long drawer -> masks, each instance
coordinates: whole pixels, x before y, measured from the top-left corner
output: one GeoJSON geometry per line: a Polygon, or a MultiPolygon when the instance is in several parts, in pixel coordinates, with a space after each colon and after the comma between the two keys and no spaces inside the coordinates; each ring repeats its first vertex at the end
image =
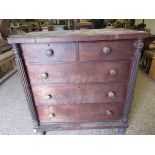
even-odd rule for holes
{"type": "Polygon", "coordinates": [[[80,61],[97,60],[114,60],[127,59],[131,59],[133,55],[133,41],[129,40],[127,41],[105,41],[87,42],[80,42],[79,45],[79,57],[80,61]]]}
{"type": "Polygon", "coordinates": [[[77,83],[96,82],[128,82],[129,77],[130,63],[129,61],[121,61],[119,62],[94,62],[80,63],[62,64],[42,65],[27,65],[28,74],[29,74],[30,81],[32,85],[37,84],[42,84],[61,83],[77,83]]]}
{"type": "Polygon", "coordinates": [[[110,84],[96,84],[92,83],[94,84],[66,84],[41,85],[37,85],[32,87],[34,97],[36,105],[50,105],[59,104],[57,105],[64,104],[77,104],[96,103],[115,102],[125,101],[126,94],[127,84],[121,84],[116,83],[110,84]]]}
{"type": "Polygon", "coordinates": [[[23,52],[24,58],[27,64],[28,63],[47,64],[50,64],[56,62],[67,62],[76,61],[76,44],[74,43],[52,43],[47,44],[23,44],[21,45],[23,52]]]}
{"type": "Polygon", "coordinates": [[[87,122],[105,121],[109,120],[113,121],[121,119],[123,114],[123,103],[120,102],[116,104],[115,103],[107,104],[92,104],[74,105],[61,105],[43,106],[37,106],[37,110],[40,122],[42,123],[46,123],[69,122],[74,122],[78,123],[87,122]]]}

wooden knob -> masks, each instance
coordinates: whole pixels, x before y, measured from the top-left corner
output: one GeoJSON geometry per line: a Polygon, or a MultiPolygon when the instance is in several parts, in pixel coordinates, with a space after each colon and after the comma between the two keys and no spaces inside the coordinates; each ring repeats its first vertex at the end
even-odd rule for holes
{"type": "Polygon", "coordinates": [[[46,79],[48,77],[48,73],[42,73],[41,76],[42,78],[46,79]]]}
{"type": "Polygon", "coordinates": [[[113,75],[114,76],[118,74],[118,73],[117,69],[113,69],[115,68],[111,69],[110,70],[110,75],[113,75]]]}
{"type": "Polygon", "coordinates": [[[107,110],[106,113],[106,115],[111,116],[109,115],[113,115],[113,111],[109,110],[107,110]]]}
{"type": "Polygon", "coordinates": [[[103,49],[102,49],[104,54],[106,55],[110,54],[111,50],[110,47],[103,47],[103,49]]]}
{"type": "Polygon", "coordinates": [[[47,95],[43,98],[47,99],[51,99],[52,97],[52,95],[50,94],[47,95]]]}
{"type": "Polygon", "coordinates": [[[109,92],[108,93],[108,97],[110,98],[114,98],[115,96],[115,92],[111,91],[109,92]]]}
{"type": "Polygon", "coordinates": [[[55,117],[56,116],[55,113],[50,113],[49,116],[50,119],[55,117]]]}
{"type": "Polygon", "coordinates": [[[50,57],[54,54],[53,50],[49,49],[46,51],[46,55],[50,57]]]}

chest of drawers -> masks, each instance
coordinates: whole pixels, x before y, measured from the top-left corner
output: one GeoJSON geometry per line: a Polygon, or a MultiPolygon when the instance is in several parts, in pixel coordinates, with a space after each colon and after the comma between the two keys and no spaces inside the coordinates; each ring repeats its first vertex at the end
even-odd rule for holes
{"type": "Polygon", "coordinates": [[[27,101],[33,121],[35,130],[44,133],[50,130],[87,129],[118,128],[119,133],[123,134],[128,125],[127,126],[128,115],[130,107],[140,55],[141,50],[143,46],[143,39],[147,37],[147,32],[119,29],[110,30],[106,29],[95,30],[91,30],[84,30],[45,32],[36,32],[9,37],[8,41],[12,46],[16,62],[25,93],[27,101]]]}

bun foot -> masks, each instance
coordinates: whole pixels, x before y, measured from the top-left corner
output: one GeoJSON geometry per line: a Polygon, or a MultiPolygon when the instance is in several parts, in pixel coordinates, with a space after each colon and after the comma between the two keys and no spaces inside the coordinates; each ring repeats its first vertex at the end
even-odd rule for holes
{"type": "Polygon", "coordinates": [[[46,131],[38,131],[37,129],[33,129],[34,134],[35,133],[38,133],[40,135],[46,135],[46,131]]]}
{"type": "Polygon", "coordinates": [[[118,134],[121,135],[125,135],[126,129],[127,128],[118,128],[118,134]]]}

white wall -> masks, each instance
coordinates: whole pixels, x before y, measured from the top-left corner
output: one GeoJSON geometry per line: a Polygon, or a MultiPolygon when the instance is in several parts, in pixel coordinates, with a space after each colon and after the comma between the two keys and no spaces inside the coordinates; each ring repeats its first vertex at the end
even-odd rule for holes
{"type": "MultiPolygon", "coordinates": [[[[146,28],[150,28],[151,31],[150,31],[152,35],[155,35],[155,19],[144,19],[144,23],[146,24],[146,28]]],[[[142,19],[136,19],[135,21],[135,25],[137,25],[141,23],[142,23],[142,19]]]]}

